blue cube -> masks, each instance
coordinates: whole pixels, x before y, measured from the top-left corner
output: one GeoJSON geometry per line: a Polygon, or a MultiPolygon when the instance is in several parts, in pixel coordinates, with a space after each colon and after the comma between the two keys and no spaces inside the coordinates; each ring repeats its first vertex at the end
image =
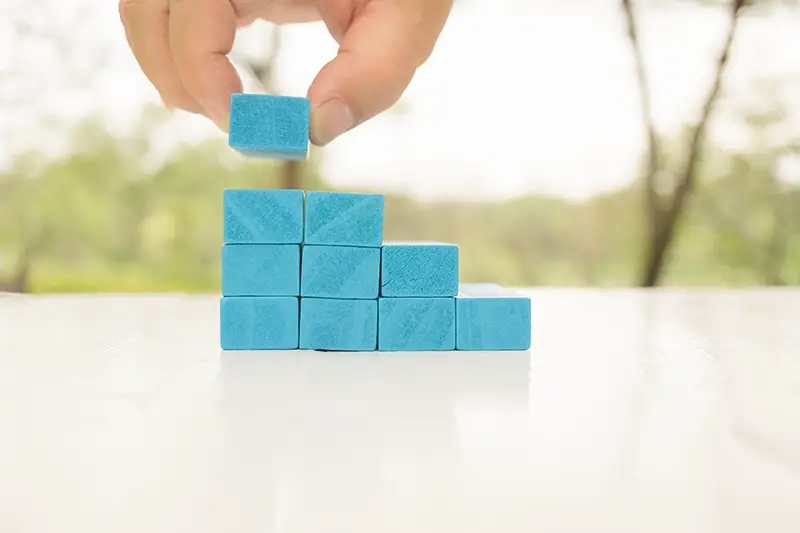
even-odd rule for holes
{"type": "Polygon", "coordinates": [[[384,195],[330,192],[307,192],[306,197],[305,236],[304,243],[309,244],[365,247],[380,247],[383,239],[383,223],[384,195]]]}
{"type": "Polygon", "coordinates": [[[380,262],[380,248],[366,248],[334,246],[304,245],[302,253],[302,266],[301,297],[309,297],[350,299],[377,299],[379,288],[380,262]]]}
{"type": "Polygon", "coordinates": [[[300,246],[295,244],[285,245],[257,244],[225,244],[222,249],[222,296],[300,296],[300,246]]]}
{"type": "Polygon", "coordinates": [[[268,190],[230,189],[223,192],[224,230],[224,243],[265,244],[301,244],[303,239],[304,193],[298,190],[268,190]]]}
{"type": "Polygon", "coordinates": [[[518,295],[514,292],[494,284],[465,284],[460,287],[460,291],[456,301],[456,349],[466,351],[478,351],[529,350],[531,343],[531,302],[529,298],[518,295]]]}
{"type": "Polygon", "coordinates": [[[436,243],[385,243],[382,248],[381,269],[381,297],[454,297],[458,292],[458,247],[452,244],[436,243]]]}
{"type": "Polygon", "coordinates": [[[378,350],[385,351],[444,351],[455,350],[456,337],[455,298],[379,298],[379,311],[378,350]]]}
{"type": "Polygon", "coordinates": [[[254,94],[237,94],[232,94],[229,128],[229,146],[246,156],[265,158],[274,158],[290,160],[303,160],[307,158],[309,142],[310,102],[307,98],[254,94]]]}
{"type": "Polygon", "coordinates": [[[378,300],[357,300],[301,298],[300,313],[300,349],[328,351],[371,351],[376,349],[377,343],[378,315],[378,300]]]}
{"type": "Polygon", "coordinates": [[[220,331],[221,349],[226,350],[284,350],[297,349],[299,344],[299,297],[222,297],[220,304],[220,331]]]}

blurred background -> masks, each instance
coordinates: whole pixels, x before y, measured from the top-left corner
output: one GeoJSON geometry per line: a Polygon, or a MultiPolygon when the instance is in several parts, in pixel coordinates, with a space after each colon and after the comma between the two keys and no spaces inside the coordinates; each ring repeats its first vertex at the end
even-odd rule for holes
{"type": "MultiPolygon", "coordinates": [[[[322,149],[313,149],[308,163],[247,160],[226,147],[226,137],[202,118],[165,110],[128,50],[114,0],[3,0],[0,10],[0,292],[219,291],[222,189],[234,187],[327,189],[387,193],[385,238],[443,240],[461,245],[461,281],[492,281],[515,286],[731,286],[800,284],[800,1],[759,0],[458,0],[435,52],[396,107],[322,149]]],[[[322,23],[277,28],[261,22],[239,32],[232,57],[249,91],[302,96],[318,70],[337,50],[322,23]]]]}

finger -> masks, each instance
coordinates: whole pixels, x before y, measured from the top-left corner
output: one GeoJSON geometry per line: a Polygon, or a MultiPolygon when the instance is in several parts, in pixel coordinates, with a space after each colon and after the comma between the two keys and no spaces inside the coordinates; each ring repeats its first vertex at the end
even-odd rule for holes
{"type": "Polygon", "coordinates": [[[169,37],[176,68],[186,90],[202,107],[206,115],[222,129],[227,131],[231,94],[242,91],[242,81],[227,56],[233,46],[237,24],[235,11],[229,0],[170,0],[169,37]]]}
{"type": "Polygon", "coordinates": [[[121,0],[119,4],[119,13],[129,45],[141,69],[156,89],[167,107],[180,108],[196,113],[202,113],[202,108],[187,91],[179,76],[172,58],[172,53],[170,48],[168,24],[169,10],[168,0],[121,0]]]}
{"type": "MultiPolygon", "coordinates": [[[[412,79],[418,67],[428,59],[443,28],[451,7],[450,0],[420,0],[416,2],[401,2],[389,0],[373,0],[355,13],[341,40],[338,55],[320,71],[307,93],[312,105],[310,140],[319,145],[325,145],[338,136],[389,108],[400,98],[412,79]]],[[[321,6],[321,13],[332,29],[337,26],[328,22],[329,12],[321,6]]]]}

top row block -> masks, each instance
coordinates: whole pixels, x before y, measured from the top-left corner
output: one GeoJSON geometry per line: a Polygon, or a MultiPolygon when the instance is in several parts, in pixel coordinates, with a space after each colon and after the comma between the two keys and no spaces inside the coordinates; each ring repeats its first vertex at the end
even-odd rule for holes
{"type": "Polygon", "coordinates": [[[383,240],[383,221],[384,199],[383,195],[330,192],[309,192],[305,194],[298,190],[263,190],[233,189],[224,191],[224,243],[229,244],[304,244],[364,247],[380,247],[383,240]]]}
{"type": "Polygon", "coordinates": [[[228,145],[247,157],[272,158],[290,160],[303,160],[308,157],[310,112],[310,102],[307,98],[270,95],[236,93],[231,96],[231,109],[229,123],[228,145]]]}

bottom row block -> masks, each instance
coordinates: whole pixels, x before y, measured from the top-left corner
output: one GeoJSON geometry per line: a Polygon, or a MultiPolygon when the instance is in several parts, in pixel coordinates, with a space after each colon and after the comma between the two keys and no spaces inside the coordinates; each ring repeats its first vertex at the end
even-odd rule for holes
{"type": "Polygon", "coordinates": [[[329,351],[473,351],[528,350],[531,342],[531,311],[530,300],[494,285],[468,285],[463,287],[457,298],[381,298],[377,300],[356,300],[288,297],[223,297],[220,304],[221,347],[225,350],[285,350],[298,349],[329,351]]]}
{"type": "Polygon", "coordinates": [[[372,351],[376,350],[378,327],[378,300],[358,300],[302,298],[300,308],[299,349],[334,351],[372,351]]]}
{"type": "Polygon", "coordinates": [[[531,340],[531,302],[529,298],[520,296],[512,291],[494,284],[466,284],[461,286],[456,302],[456,315],[457,330],[456,349],[464,351],[499,351],[526,350],[530,348],[531,340]]]}
{"type": "Polygon", "coordinates": [[[456,349],[456,313],[455,298],[380,298],[379,303],[379,316],[378,349],[384,351],[447,351],[456,349]]]}
{"type": "Polygon", "coordinates": [[[225,350],[286,350],[298,348],[299,313],[299,297],[222,297],[220,304],[220,327],[221,347],[225,350]]]}
{"type": "Polygon", "coordinates": [[[345,300],[287,297],[222,297],[220,304],[220,341],[223,350],[285,350],[298,349],[337,351],[372,351],[377,349],[378,300],[345,300]]]}

